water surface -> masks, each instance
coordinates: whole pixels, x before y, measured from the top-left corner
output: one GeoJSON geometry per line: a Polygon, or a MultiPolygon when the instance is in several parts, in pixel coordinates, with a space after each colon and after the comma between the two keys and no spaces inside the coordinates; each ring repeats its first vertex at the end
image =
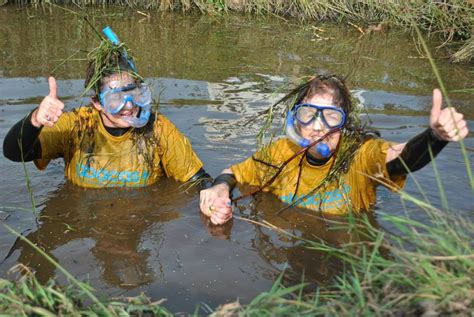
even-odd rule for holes
{"type": "MultiPolygon", "coordinates": [[[[309,210],[293,209],[275,215],[284,206],[268,193],[244,200],[236,211],[237,218],[224,226],[212,226],[199,213],[197,192],[169,179],[163,179],[153,186],[135,190],[108,189],[90,190],[74,187],[63,178],[63,161],[57,160],[41,173],[30,163],[26,164],[38,219],[36,223],[22,165],[0,157],[0,218],[39,245],[77,278],[89,281],[103,296],[131,296],[144,292],[154,299],[167,298],[166,306],[175,312],[192,312],[200,302],[213,307],[238,298],[244,304],[261,292],[268,290],[277,276],[285,269],[285,281],[290,284],[300,280],[303,272],[308,280],[318,284],[327,283],[338,270],[338,263],[325,254],[307,251],[300,242],[242,219],[265,220],[298,236],[309,238],[319,237],[336,244],[361,239],[358,235],[335,229],[330,219],[323,219],[309,210]]],[[[306,75],[322,72],[346,74],[354,94],[368,110],[373,126],[380,129],[384,138],[401,143],[427,127],[432,88],[439,86],[427,60],[418,52],[410,35],[396,30],[363,38],[353,29],[345,25],[302,25],[298,22],[237,16],[214,17],[153,14],[149,19],[135,11],[110,9],[94,10],[96,26],[110,25],[133,50],[141,72],[153,86],[155,95],[160,101],[160,109],[188,137],[210,173],[215,176],[224,168],[249,156],[255,149],[259,123],[242,128],[241,124],[280,97],[286,84],[306,75]]],[[[59,94],[68,109],[88,104],[87,97],[81,98],[85,68],[84,53],[98,44],[95,35],[84,21],[67,12],[46,6],[35,9],[4,5],[0,10],[0,40],[2,57],[0,61],[0,138],[1,142],[11,126],[35,107],[48,92],[47,77],[53,69],[58,82],[59,94]],[[73,55],[70,61],[58,67],[65,58],[73,55]]],[[[472,219],[474,209],[459,144],[452,143],[435,159],[451,209],[472,219]]],[[[35,269],[40,280],[56,277],[62,284],[67,281],[52,265],[24,244],[15,242],[15,237],[0,226],[0,257],[7,258],[0,266],[2,277],[17,262],[27,263],[35,269]]],[[[469,89],[474,82],[473,67],[449,64],[442,51],[434,50],[439,69],[449,91],[469,89]]],[[[431,164],[408,179],[406,191],[420,197],[417,181],[431,203],[440,206],[438,188],[431,164]]],[[[376,219],[380,210],[402,215],[408,210],[414,219],[425,221],[422,213],[400,203],[399,197],[381,188],[374,222],[382,227],[388,225],[376,219]]],[[[450,97],[466,117],[472,132],[474,115],[472,95],[453,92],[450,97]]],[[[465,143],[472,163],[474,142],[471,132],[465,143]]]]}

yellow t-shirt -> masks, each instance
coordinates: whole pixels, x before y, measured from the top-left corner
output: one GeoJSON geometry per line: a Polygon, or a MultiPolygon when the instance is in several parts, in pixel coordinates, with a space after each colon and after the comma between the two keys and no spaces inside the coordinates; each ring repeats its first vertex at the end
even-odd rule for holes
{"type": "MultiPolygon", "coordinates": [[[[335,181],[313,193],[313,189],[321,183],[329,172],[334,160],[334,156],[322,166],[314,166],[308,163],[306,157],[301,154],[289,162],[278,177],[264,190],[272,192],[282,201],[288,203],[298,202],[298,206],[331,214],[340,215],[348,213],[351,208],[355,213],[364,210],[368,210],[376,203],[376,186],[384,184],[393,190],[403,187],[406,177],[389,177],[385,163],[387,151],[391,143],[381,139],[371,139],[362,144],[352,161],[347,173],[342,175],[343,179],[340,185],[335,181]]],[[[276,174],[278,168],[301,148],[286,138],[283,138],[260,150],[251,157],[240,163],[231,167],[236,179],[240,183],[261,187],[276,174]]]]}
{"type": "Polygon", "coordinates": [[[44,169],[51,159],[63,157],[65,162],[65,176],[75,184],[80,186],[93,188],[110,187],[141,187],[155,183],[163,174],[181,181],[186,181],[196,174],[202,166],[200,159],[193,151],[190,143],[167,118],[160,114],[153,115],[149,120],[154,120],[153,124],[140,129],[131,129],[121,136],[114,136],[108,133],[103,124],[98,111],[91,107],[82,107],[71,112],[63,114],[52,128],[44,127],[39,136],[42,152],[42,158],[34,161],[38,169],[44,169]]]}

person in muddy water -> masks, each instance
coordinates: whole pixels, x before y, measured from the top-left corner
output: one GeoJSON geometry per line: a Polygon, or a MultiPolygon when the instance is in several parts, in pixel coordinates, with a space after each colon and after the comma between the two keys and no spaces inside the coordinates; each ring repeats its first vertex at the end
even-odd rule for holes
{"type": "Polygon", "coordinates": [[[188,181],[203,184],[210,178],[203,168],[203,164],[193,150],[189,141],[163,114],[151,111],[152,95],[149,87],[137,72],[133,59],[129,55],[124,45],[111,45],[107,40],[102,40],[99,46],[91,53],[85,83],[86,91],[92,92],[90,105],[63,114],[64,105],[58,96],[56,80],[49,76],[49,93],[42,101],[38,107],[11,128],[4,140],[4,155],[12,161],[33,161],[39,169],[44,169],[50,160],[61,157],[65,160],[65,177],[78,186],[94,188],[109,187],[140,187],[154,184],[163,174],[183,182],[188,181]]]}
{"type": "Polygon", "coordinates": [[[394,191],[403,187],[408,173],[416,171],[428,164],[446,145],[450,141],[458,141],[466,137],[468,133],[467,124],[462,115],[453,108],[442,108],[442,95],[438,89],[434,89],[429,127],[405,143],[397,144],[379,138],[376,131],[371,132],[360,123],[358,108],[353,105],[349,91],[343,80],[337,76],[317,75],[298,87],[275,104],[272,109],[285,104],[287,112],[285,129],[286,137],[277,140],[259,150],[249,158],[225,170],[215,179],[212,187],[201,191],[200,198],[200,209],[215,224],[225,223],[233,217],[230,194],[237,183],[256,186],[258,191],[270,191],[282,201],[290,205],[311,209],[325,214],[342,215],[349,213],[370,210],[376,201],[376,186],[383,185],[394,191]]]}

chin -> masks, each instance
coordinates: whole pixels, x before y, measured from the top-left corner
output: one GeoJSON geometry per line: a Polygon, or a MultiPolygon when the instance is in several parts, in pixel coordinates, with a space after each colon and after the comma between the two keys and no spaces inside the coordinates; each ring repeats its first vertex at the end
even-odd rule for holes
{"type": "Polygon", "coordinates": [[[128,121],[121,119],[118,121],[120,122],[120,126],[124,128],[131,127],[131,125],[128,121]]]}
{"type": "Polygon", "coordinates": [[[121,128],[126,128],[131,127],[130,123],[124,120],[120,117],[115,117],[113,121],[111,120],[110,120],[114,127],[121,128]]]}

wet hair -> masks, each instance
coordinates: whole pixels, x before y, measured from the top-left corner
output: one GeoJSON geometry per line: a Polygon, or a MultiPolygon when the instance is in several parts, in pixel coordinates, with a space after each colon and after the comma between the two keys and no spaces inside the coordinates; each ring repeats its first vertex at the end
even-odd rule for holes
{"type": "MultiPolygon", "coordinates": [[[[307,84],[306,92],[303,99],[311,98],[317,95],[324,95],[328,94],[332,95],[333,99],[333,105],[340,107],[347,114],[351,113],[353,109],[352,101],[351,99],[349,90],[346,85],[343,79],[335,75],[318,75],[310,80],[307,84]]],[[[298,100],[298,103],[302,102],[302,100],[298,100]]]]}
{"type": "Polygon", "coordinates": [[[304,99],[309,99],[316,95],[323,95],[330,94],[333,98],[332,104],[339,107],[346,113],[346,120],[345,129],[354,129],[359,125],[358,114],[354,112],[354,104],[349,90],[343,78],[337,75],[324,75],[320,74],[312,77],[308,80],[296,87],[276,103],[272,106],[274,107],[280,104],[286,105],[286,111],[291,110],[296,105],[302,103],[304,99]]]}
{"type": "Polygon", "coordinates": [[[93,96],[97,96],[100,92],[100,89],[104,82],[105,78],[114,74],[124,72],[130,73],[132,77],[134,77],[138,83],[140,82],[137,77],[134,71],[130,65],[128,58],[123,55],[120,51],[116,51],[111,54],[101,61],[99,63],[97,59],[92,59],[89,63],[86,70],[86,76],[84,84],[85,89],[92,92],[93,96]]]}

